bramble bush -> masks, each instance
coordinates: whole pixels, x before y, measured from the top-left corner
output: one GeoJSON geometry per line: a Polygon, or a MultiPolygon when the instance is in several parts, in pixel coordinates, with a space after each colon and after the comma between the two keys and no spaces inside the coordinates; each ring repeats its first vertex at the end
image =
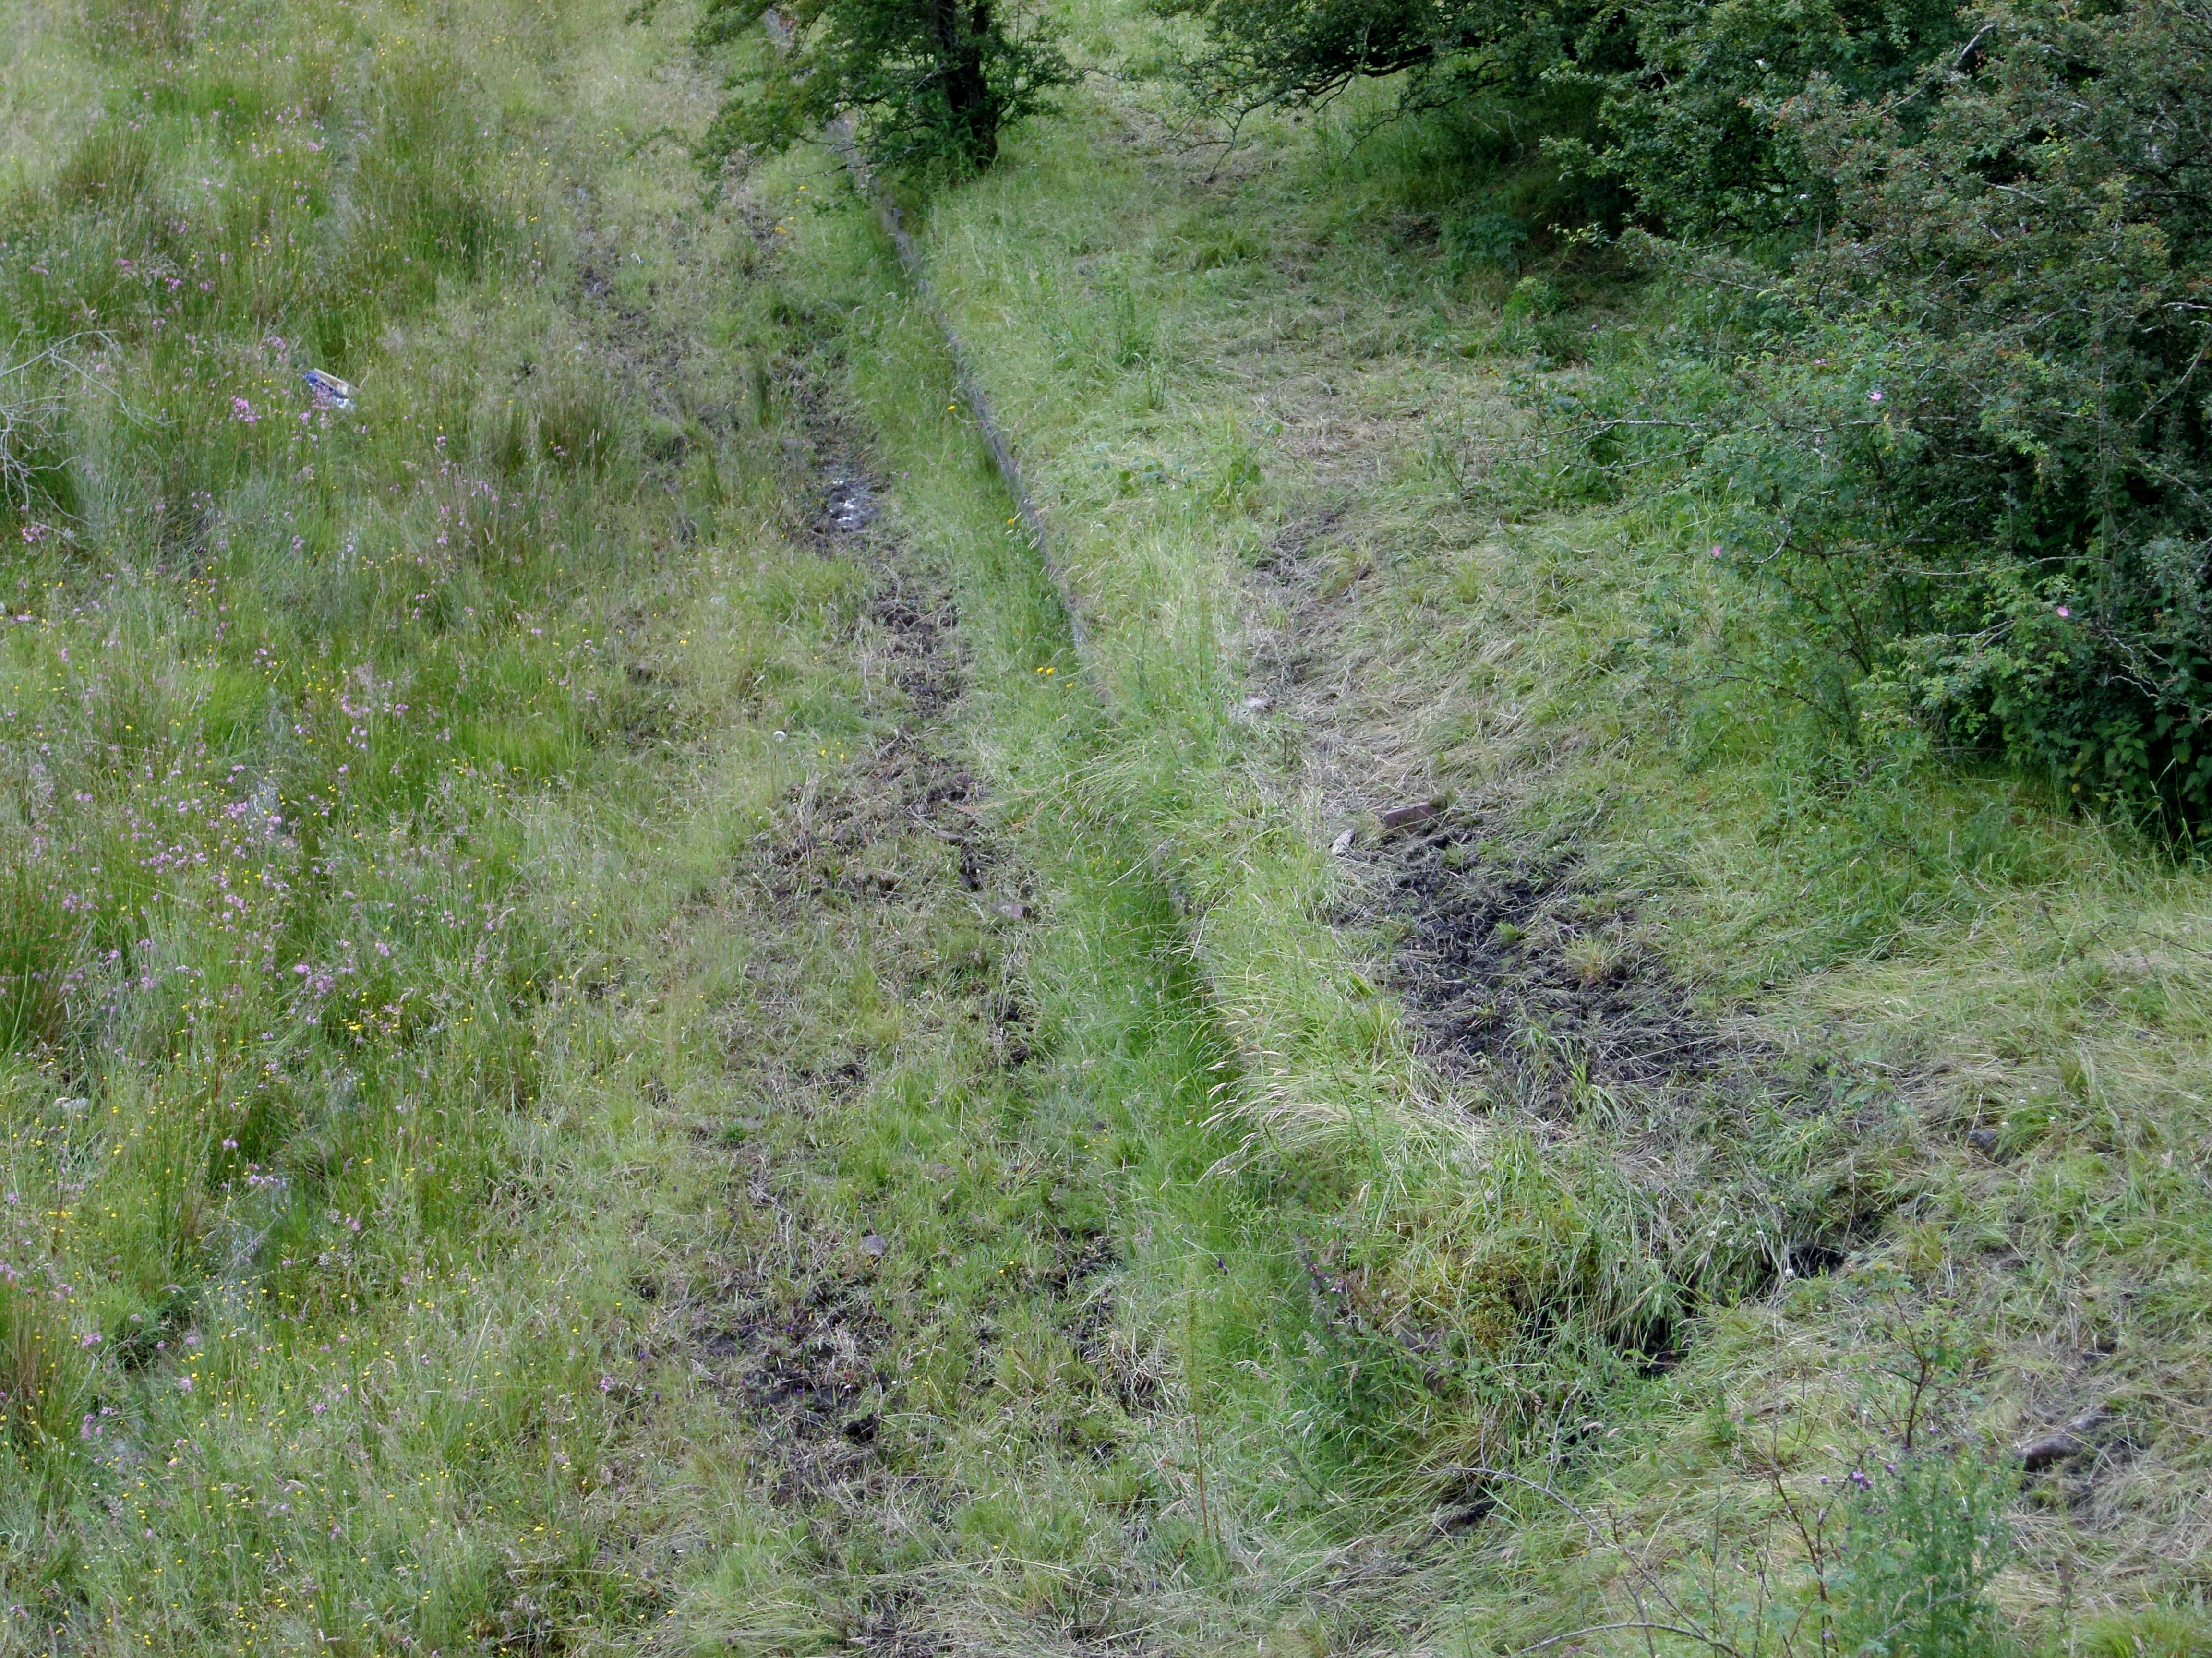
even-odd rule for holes
{"type": "MultiPolygon", "coordinates": [[[[1532,7],[1489,0],[1322,0],[1317,4],[1288,7],[1274,0],[1152,0],[1160,15],[1194,17],[1206,27],[1206,44],[1182,61],[1180,70],[1207,107],[1245,114],[1267,106],[1309,107],[1326,104],[1362,77],[1402,75],[1401,107],[1434,110],[1484,97],[1536,99],[1552,77],[1571,85],[1599,84],[1633,66],[1631,32],[1622,9],[1589,0],[1558,0],[1532,7]]],[[[1584,89],[1571,110],[1547,110],[1553,123],[1577,131],[1585,125],[1591,100],[1584,89]]]]}
{"type": "Polygon", "coordinates": [[[2212,11],[2199,0],[2141,0],[2100,17],[2004,4],[1973,13],[1971,52],[1953,52],[1887,98],[1856,98],[1818,75],[1772,116],[1802,157],[1820,222],[1780,268],[1737,252],[1645,236],[1643,252],[1703,298],[1703,316],[1635,371],[1588,387],[1560,420],[1591,483],[1682,490],[1719,526],[1712,551],[1780,598],[1766,665],[1788,690],[1822,708],[1854,741],[1884,726],[1911,731],[1941,751],[2001,756],[2049,777],[2062,797],[2191,831],[2212,808],[2212,630],[2204,598],[2212,541],[2212,437],[2203,365],[2212,351],[2212,11]]]}
{"type": "Polygon", "coordinates": [[[1152,0],[1158,13],[1200,20],[1207,41],[1182,62],[1182,73],[1207,108],[1237,112],[1326,104],[1361,77],[1398,76],[1400,112],[1462,111],[1491,131],[1524,136],[1529,160],[1547,150],[1583,187],[1549,203],[1587,222],[1613,224],[1631,203],[1643,222],[1683,231],[1771,234],[1798,217],[1802,161],[1790,133],[1774,129],[1771,113],[1817,72],[1857,96],[1881,96],[1910,84],[1929,51],[1961,37],[1956,0],[1742,0],[1720,7],[1680,0],[1548,0],[1534,6],[1490,0],[1335,0],[1291,7],[1275,0],[1152,0]]]}

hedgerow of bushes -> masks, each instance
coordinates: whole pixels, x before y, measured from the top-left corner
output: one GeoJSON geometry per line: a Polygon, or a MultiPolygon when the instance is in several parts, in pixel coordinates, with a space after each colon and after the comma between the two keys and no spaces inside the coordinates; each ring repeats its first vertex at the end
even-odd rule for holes
{"type": "Polygon", "coordinates": [[[1209,29],[1188,69],[1217,107],[1321,103],[1361,76],[1399,72],[1408,103],[1489,112],[1578,187],[1548,193],[1581,229],[1626,251],[1672,283],[1671,325],[1617,364],[1544,394],[1574,493],[1606,498],[1676,492],[1708,550],[1770,593],[1756,663],[1787,699],[1814,709],[1847,752],[1903,741],[1943,755],[1997,759],[2046,778],[2062,799],[2195,835],[2212,812],[2212,633],[2205,604],[2212,529],[2212,7],[2200,0],[2061,6],[2034,0],[1559,0],[1530,8],[1475,0],[1344,0],[1297,8],[1271,0],[1159,0],[1209,29]]]}
{"type": "Polygon", "coordinates": [[[1645,235],[1641,252],[1705,300],[1702,326],[1580,398],[1565,423],[1595,482],[1643,475],[1697,497],[1720,556],[1781,598],[1772,663],[1854,743],[1894,731],[1949,752],[2000,755],[2049,779],[2058,795],[2192,833],[2212,810],[2212,665],[2205,593],[2212,543],[2212,386],[2205,376],[2212,341],[2212,10],[2187,0],[2146,0],[2101,15],[1998,5],[1967,14],[1968,37],[1877,98],[1815,73],[1765,112],[1786,201],[1765,222],[1723,200],[1675,216],[1709,233],[1729,216],[1742,228],[1735,241],[1645,235]]]}

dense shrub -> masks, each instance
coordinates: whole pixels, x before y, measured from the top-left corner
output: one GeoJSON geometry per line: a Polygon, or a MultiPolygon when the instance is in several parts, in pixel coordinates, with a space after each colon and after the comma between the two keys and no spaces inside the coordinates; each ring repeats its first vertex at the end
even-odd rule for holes
{"type": "MultiPolygon", "coordinates": [[[[1643,222],[1678,235],[1723,235],[1760,241],[1792,235],[1817,220],[1826,198],[1818,166],[1781,110],[1815,77],[1836,96],[1879,100],[1913,89],[1924,64],[1962,39],[1966,25],[1954,0],[1638,0],[1626,10],[1635,33],[1627,66],[1603,77],[1580,71],[1599,91],[1595,143],[1561,134],[1553,148],[1584,171],[1619,179],[1632,190],[1643,222]]],[[[1906,100],[1895,105],[1896,118],[1908,125],[1926,104],[1906,100]]]]}
{"type": "Polygon", "coordinates": [[[1545,113],[1568,135],[1583,136],[1596,100],[1589,91],[1633,70],[1632,28],[1622,8],[1600,0],[1547,0],[1536,5],[1511,4],[1506,0],[1317,0],[1311,4],[1285,5],[1279,0],[1153,0],[1162,15],[1192,17],[1204,23],[1209,44],[1183,62],[1183,72],[1208,108],[1243,114],[1272,105],[1297,107],[1327,103],[1358,78],[1404,74],[1402,104],[1407,110],[1446,107],[1475,98],[1529,98],[1548,91],[1545,113]],[[1559,85],[1582,88],[1585,96],[1560,100],[1559,85]]]}
{"type": "MultiPolygon", "coordinates": [[[[1645,225],[1674,232],[1775,234],[1809,218],[1806,157],[1775,114],[1816,73],[1852,96],[1881,97],[1911,87],[1929,55],[1964,38],[1957,0],[1547,0],[1532,7],[1488,0],[1325,0],[1291,6],[1276,0],[1153,0],[1158,12],[1202,20],[1209,44],[1184,62],[1183,72],[1210,107],[1236,112],[1325,103],[1358,78],[1401,74],[1401,109],[1469,108],[1504,98],[1514,103],[1511,122],[1586,180],[1626,186],[1645,225]]],[[[1591,191],[1580,204],[1589,208],[1606,198],[1591,191]]]]}
{"type": "Polygon", "coordinates": [[[2103,17],[2003,5],[1975,15],[1972,70],[1945,58],[1899,93],[1869,100],[1818,76],[1774,118],[1821,188],[1823,226],[1784,269],[1653,240],[1646,250],[1722,300],[1699,344],[1582,399],[1572,421],[1587,459],[1616,477],[1682,464],[1676,477],[1719,518],[1715,550],[1783,598],[1773,659],[1854,735],[1884,720],[1950,749],[2002,753],[2052,775],[2067,797],[2191,825],[2212,810],[2212,634],[2205,598],[2212,544],[2212,445],[2205,369],[2212,334],[2212,13],[2201,0],[2144,0],[2103,17]]]}

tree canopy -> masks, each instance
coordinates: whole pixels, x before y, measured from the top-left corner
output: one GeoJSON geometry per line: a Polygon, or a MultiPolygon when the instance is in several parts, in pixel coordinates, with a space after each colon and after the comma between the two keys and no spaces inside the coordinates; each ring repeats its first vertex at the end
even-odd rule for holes
{"type": "Polygon", "coordinates": [[[701,146],[702,155],[715,161],[740,151],[777,151],[832,121],[850,117],[863,149],[879,164],[907,170],[971,172],[991,163],[1006,126],[1047,107],[1052,91],[1073,83],[1076,74],[1056,44],[1048,18],[1012,0],[707,0],[697,32],[702,48],[728,46],[772,18],[779,39],[774,50],[742,52],[727,100],[701,146]]]}

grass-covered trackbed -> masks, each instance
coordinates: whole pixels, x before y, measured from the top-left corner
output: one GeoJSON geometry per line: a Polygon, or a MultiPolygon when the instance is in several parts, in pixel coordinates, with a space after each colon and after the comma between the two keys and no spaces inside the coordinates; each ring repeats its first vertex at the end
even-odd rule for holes
{"type": "MultiPolygon", "coordinates": [[[[1634,294],[1565,279],[1539,313],[1424,237],[1428,130],[1270,129],[1229,159],[1182,149],[1143,78],[1095,77],[981,179],[907,206],[928,302],[831,151],[805,149],[702,192],[686,143],[717,102],[678,7],[286,1],[246,10],[0,0],[0,1651],[823,1653],[1828,1651],[1900,1581],[1836,1553],[1994,1582],[1981,1637],[2145,1656],[2201,1650],[2205,1245],[2201,879],[1994,778],[1887,774],[1849,792],[1805,783],[1781,712],[1700,653],[1732,599],[1693,523],[1565,507],[1548,495],[1528,401],[1638,345],[1634,294]],[[316,399],[306,367],[351,380],[353,408],[316,399]]],[[[1156,21],[1099,0],[1071,21],[1100,67],[1156,21]]]]}

